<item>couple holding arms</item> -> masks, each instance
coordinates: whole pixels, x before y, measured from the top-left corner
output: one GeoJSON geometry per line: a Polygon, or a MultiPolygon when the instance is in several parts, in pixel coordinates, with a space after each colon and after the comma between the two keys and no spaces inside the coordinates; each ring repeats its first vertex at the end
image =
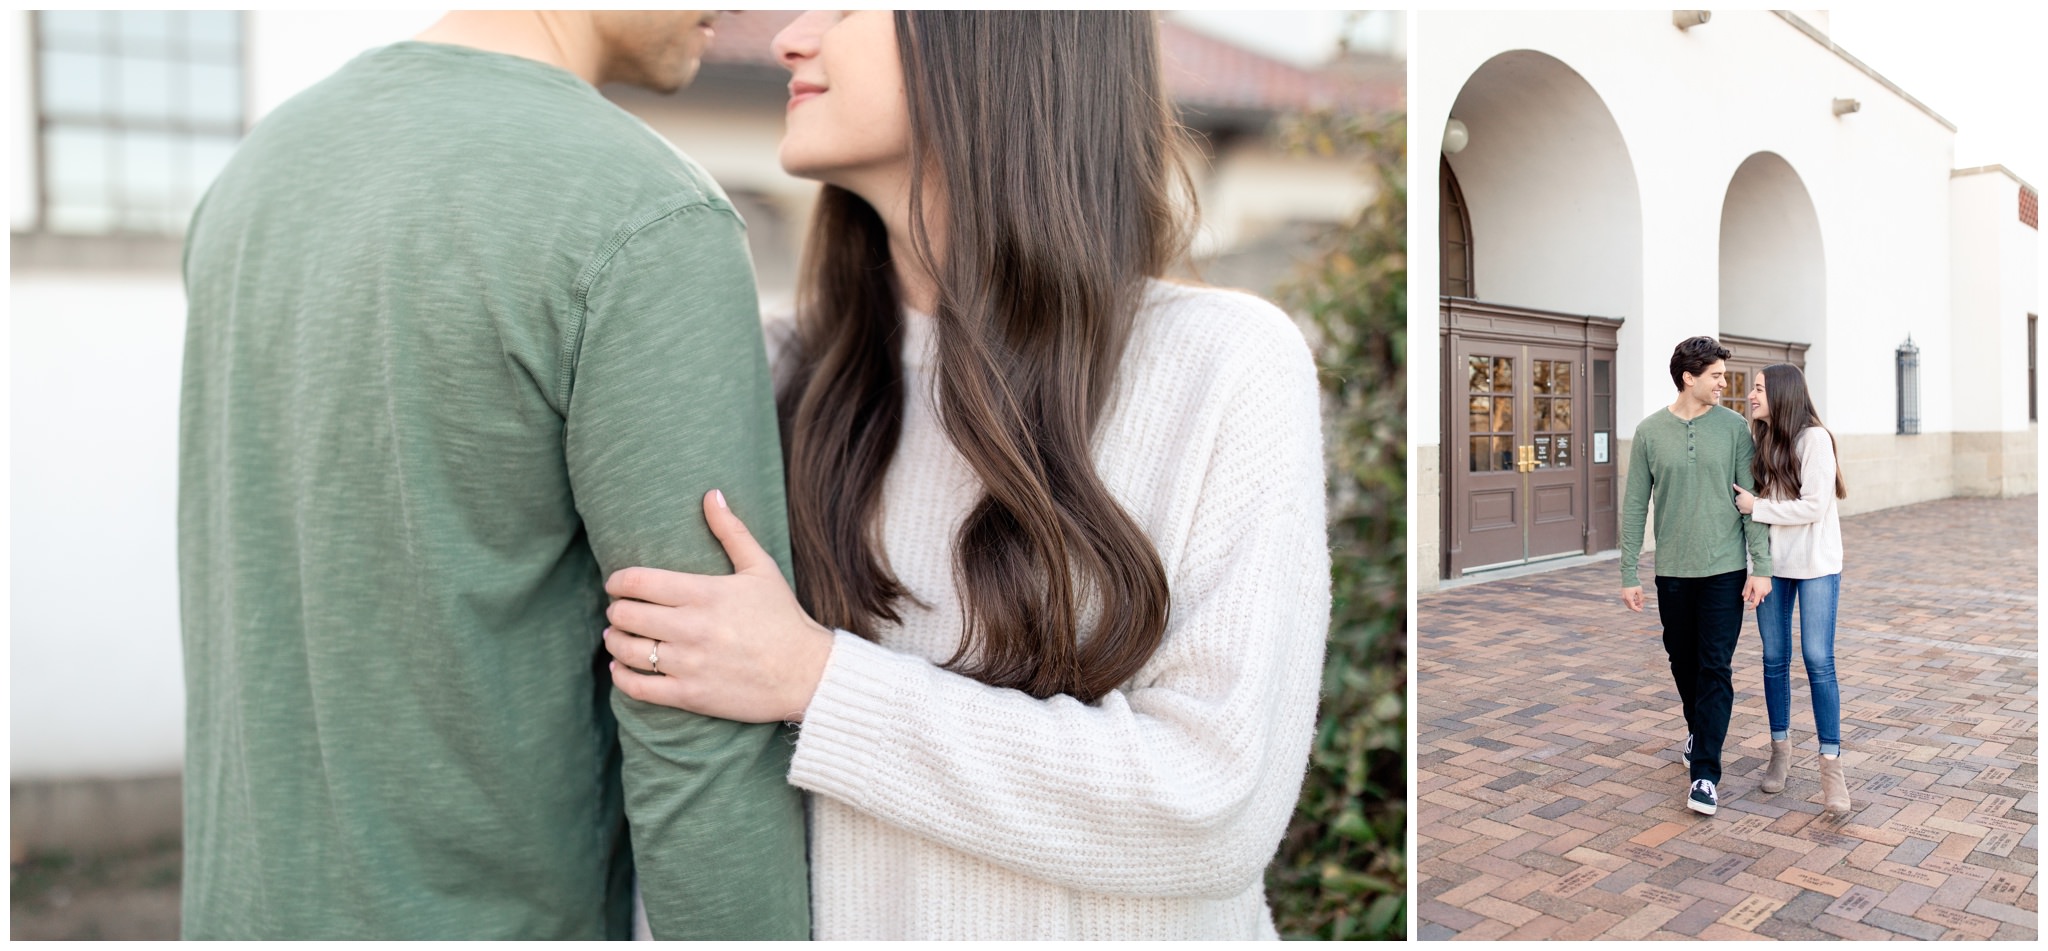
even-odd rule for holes
{"type": "Polygon", "coordinates": [[[1741,607],[1755,607],[1761,640],[1772,751],[1760,789],[1769,794],[1783,791],[1791,762],[1789,676],[1792,614],[1799,608],[1801,644],[1820,748],[1819,772],[1823,806],[1831,813],[1852,808],[1840,759],[1839,694],[1832,648],[1843,557],[1837,500],[1846,496],[1834,440],[1812,406],[1802,371],[1788,364],[1771,365],[1758,373],[1748,394],[1750,422],[1719,404],[1726,382],[1726,349],[1710,336],[1681,341],[1669,361],[1678,399],[1640,423],[1632,445],[1621,522],[1623,603],[1639,613],[1644,601],[1637,570],[1648,506],[1655,501],[1658,606],[1665,647],[1687,722],[1688,808],[1710,816],[1718,810],[1722,751],[1733,701],[1731,662],[1741,627],[1741,607]]]}
{"type": "Polygon", "coordinates": [[[1188,245],[1191,197],[1150,13],[811,12],[773,44],[792,81],[782,166],[821,184],[794,320],[762,328],[741,219],[703,170],[595,90],[608,81],[673,92],[693,77],[716,17],[694,12],[454,12],[415,39],[368,52],[264,118],[202,202],[185,244],[189,316],[181,426],[180,555],[188,714],[183,930],[194,938],[618,938],[632,934],[636,891],[653,937],[1273,938],[1261,880],[1295,802],[1311,737],[1329,600],[1318,389],[1310,353],[1286,315],[1256,297],[1162,280],[1188,245]]]}

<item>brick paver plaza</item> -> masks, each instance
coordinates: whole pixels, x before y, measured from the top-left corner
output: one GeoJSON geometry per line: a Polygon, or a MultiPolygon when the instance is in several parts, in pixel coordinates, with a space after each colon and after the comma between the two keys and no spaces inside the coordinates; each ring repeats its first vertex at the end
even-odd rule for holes
{"type": "Polygon", "coordinates": [[[1791,734],[1798,751],[1785,791],[1766,795],[1758,787],[1769,749],[1754,612],[1747,615],[1734,664],[1736,693],[1717,816],[1699,816],[1683,806],[1687,774],[1679,752],[1686,730],[1661,643],[1652,583],[1641,616],[1620,605],[1618,563],[1609,560],[1546,573],[1459,587],[1420,600],[1418,616],[1419,938],[2036,939],[2038,898],[2036,497],[1943,500],[1846,518],[1842,524],[1846,555],[1836,642],[1845,766],[1855,807],[1843,817],[1822,814],[1810,701],[1795,642],[1791,734]]]}

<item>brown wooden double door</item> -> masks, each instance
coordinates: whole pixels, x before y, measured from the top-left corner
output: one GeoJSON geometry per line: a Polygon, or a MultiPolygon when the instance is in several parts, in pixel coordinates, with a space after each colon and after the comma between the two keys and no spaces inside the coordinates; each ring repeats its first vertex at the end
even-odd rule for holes
{"type": "Polygon", "coordinates": [[[1464,387],[1462,449],[1464,526],[1463,553],[1466,571],[1583,551],[1586,515],[1583,466],[1589,447],[1584,435],[1585,382],[1579,352],[1561,348],[1474,341],[1462,345],[1457,363],[1464,387]]]}
{"type": "Polygon", "coordinates": [[[1621,321],[1545,312],[1455,298],[1444,299],[1444,419],[1445,577],[1611,547],[1617,542],[1616,479],[1619,446],[1614,437],[1614,335],[1621,321]]]}

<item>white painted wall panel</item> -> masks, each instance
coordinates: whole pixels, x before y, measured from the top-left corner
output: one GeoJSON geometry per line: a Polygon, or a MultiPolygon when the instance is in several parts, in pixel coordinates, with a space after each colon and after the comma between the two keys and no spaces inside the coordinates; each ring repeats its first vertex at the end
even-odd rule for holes
{"type": "Polygon", "coordinates": [[[10,671],[11,769],[14,778],[152,775],[178,768],[183,750],[183,693],[176,565],[176,442],[184,312],[183,291],[174,278],[97,276],[16,278],[10,285],[11,459],[10,671]]]}

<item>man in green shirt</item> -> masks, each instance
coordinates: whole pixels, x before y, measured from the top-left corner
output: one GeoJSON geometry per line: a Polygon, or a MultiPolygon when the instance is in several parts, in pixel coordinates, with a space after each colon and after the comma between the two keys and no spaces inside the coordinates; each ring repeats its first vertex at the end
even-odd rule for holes
{"type": "Polygon", "coordinates": [[[184,252],[189,309],[181,414],[180,553],[187,709],[183,929],[187,938],[621,938],[630,935],[635,867],[657,938],[806,938],[809,930],[802,801],[785,780],[791,745],[776,725],[744,725],[641,704],[611,690],[600,645],[608,573],[634,564],[713,574],[731,569],[699,514],[700,497],[718,487],[788,572],[782,469],[750,262],[737,213],[704,171],[594,88],[609,81],[673,92],[690,79],[711,33],[708,14],[531,12],[451,14],[416,40],[369,51],[257,124],[195,213],[184,252]]]}
{"type": "Polygon", "coordinates": [[[1676,402],[1642,421],[1634,433],[1621,520],[1622,600],[1630,610],[1641,613],[1644,599],[1637,571],[1647,510],[1655,501],[1656,576],[1663,640],[1688,727],[1689,809],[1708,815],[1717,812],[1722,750],[1733,701],[1731,664],[1745,609],[1761,601],[1771,590],[1768,527],[1749,520],[1736,509],[1732,484],[1753,491],[1753,440],[1742,417],[1718,403],[1726,384],[1726,351],[1711,337],[1699,336],[1680,342],[1671,356],[1670,373],[1678,391],[1676,402]]]}

